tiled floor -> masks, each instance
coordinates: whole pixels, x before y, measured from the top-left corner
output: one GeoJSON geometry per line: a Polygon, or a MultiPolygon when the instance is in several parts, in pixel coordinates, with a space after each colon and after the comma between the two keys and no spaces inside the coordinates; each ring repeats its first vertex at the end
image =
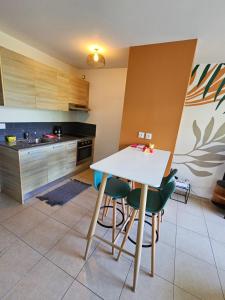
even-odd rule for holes
{"type": "MultiPolygon", "coordinates": [[[[142,258],[140,275],[136,294],[131,291],[133,268],[133,264],[131,258],[123,254],[118,263],[111,255],[109,247],[94,241],[87,262],[83,258],[86,243],[85,239],[97,195],[93,188],[89,188],[62,207],[51,207],[36,199],[32,199],[27,205],[22,206],[0,193],[0,299],[14,299],[19,300],[34,299],[62,299],[66,300],[87,299],[143,299],[164,300],[224,299],[225,291],[225,221],[222,213],[209,202],[191,199],[187,205],[178,203],[172,200],[167,203],[164,219],[161,225],[160,240],[157,244],[156,251],[156,274],[154,278],[149,277],[150,263],[150,248],[144,248],[142,258]]],[[[112,233],[99,226],[97,228],[98,234],[110,239],[112,233]]],[[[86,182],[91,180],[90,173],[85,172],[76,178],[86,182]]],[[[126,247],[133,252],[135,247],[128,241],[126,247]]],[[[146,225],[145,239],[149,239],[149,233],[146,225]]]]}

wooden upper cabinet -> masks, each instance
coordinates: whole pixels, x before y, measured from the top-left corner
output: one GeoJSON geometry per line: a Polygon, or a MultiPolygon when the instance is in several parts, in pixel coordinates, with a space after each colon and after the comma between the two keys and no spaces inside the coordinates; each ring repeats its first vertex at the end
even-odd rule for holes
{"type": "Polygon", "coordinates": [[[36,63],[35,68],[35,76],[36,98],[36,107],[40,109],[45,109],[63,111],[68,111],[68,105],[64,99],[62,99],[58,98],[58,73],[56,69],[47,66],[42,64],[36,63]]]}
{"type": "Polygon", "coordinates": [[[77,78],[77,75],[63,72],[57,69],[37,62],[24,56],[4,48],[0,48],[0,53],[1,57],[0,64],[0,105],[43,109],[63,111],[69,111],[69,103],[70,103],[85,107],[88,107],[89,89],[89,84],[87,81],[77,78]]]}
{"type": "Polygon", "coordinates": [[[7,50],[1,49],[1,70],[2,84],[4,104],[6,106],[35,108],[36,106],[35,79],[34,76],[34,64],[32,60],[23,56],[7,50]]]}
{"type": "Polygon", "coordinates": [[[89,99],[89,82],[86,81],[78,78],[76,77],[71,77],[70,80],[70,85],[71,85],[69,102],[80,106],[88,107],[89,99]]]}

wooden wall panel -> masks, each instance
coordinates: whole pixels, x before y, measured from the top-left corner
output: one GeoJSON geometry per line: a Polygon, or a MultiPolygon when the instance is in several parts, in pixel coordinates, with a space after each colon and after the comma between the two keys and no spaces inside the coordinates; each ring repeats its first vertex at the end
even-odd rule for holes
{"type": "Polygon", "coordinates": [[[146,143],[150,141],[137,138],[138,131],[151,132],[153,136],[151,142],[155,144],[156,148],[167,150],[174,152],[175,145],[180,123],[185,98],[193,61],[197,40],[190,40],[157,44],[133,47],[130,48],[127,78],[120,141],[121,148],[133,143],[146,143]]]}

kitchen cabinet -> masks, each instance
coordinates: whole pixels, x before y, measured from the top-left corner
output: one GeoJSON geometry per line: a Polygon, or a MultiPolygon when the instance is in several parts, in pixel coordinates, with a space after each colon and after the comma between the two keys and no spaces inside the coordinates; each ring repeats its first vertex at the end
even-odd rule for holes
{"type": "Polygon", "coordinates": [[[36,106],[36,96],[35,85],[34,68],[34,64],[32,60],[25,57],[21,55],[16,54],[10,51],[2,49],[1,52],[1,69],[2,89],[4,104],[5,106],[35,108],[36,106]]]}
{"type": "Polygon", "coordinates": [[[70,81],[70,85],[71,85],[69,102],[76,105],[84,107],[88,107],[89,97],[89,84],[87,81],[79,79],[80,78],[71,78],[70,81]]]}
{"type": "Polygon", "coordinates": [[[75,73],[68,72],[64,72],[55,68],[42,64],[34,60],[28,58],[22,55],[6,49],[0,46],[1,63],[0,64],[0,105],[18,107],[64,111],[69,111],[69,103],[84,107],[88,107],[89,97],[89,84],[87,81],[79,79],[75,73]]]}
{"type": "Polygon", "coordinates": [[[0,145],[0,180],[2,191],[20,202],[24,203],[24,200],[30,197],[35,191],[35,190],[63,177],[69,175],[74,174],[81,170],[76,166],[77,150],[77,141],[73,140],[67,142],[57,143],[49,145],[45,145],[28,148],[17,151],[0,145]]]}
{"type": "Polygon", "coordinates": [[[48,167],[47,163],[48,163],[49,150],[50,150],[48,146],[46,147],[42,146],[44,147],[41,147],[29,149],[19,151],[20,168],[21,178],[21,185],[23,194],[30,192],[35,189],[48,183],[48,167]]]}
{"type": "Polygon", "coordinates": [[[57,179],[66,175],[66,147],[65,143],[61,143],[63,144],[56,144],[52,146],[49,146],[50,148],[48,160],[48,181],[51,182],[57,179]]]}
{"type": "Polygon", "coordinates": [[[75,141],[71,142],[66,144],[66,155],[65,170],[66,174],[68,174],[72,173],[76,171],[76,167],[77,153],[77,142],[75,141]]]}

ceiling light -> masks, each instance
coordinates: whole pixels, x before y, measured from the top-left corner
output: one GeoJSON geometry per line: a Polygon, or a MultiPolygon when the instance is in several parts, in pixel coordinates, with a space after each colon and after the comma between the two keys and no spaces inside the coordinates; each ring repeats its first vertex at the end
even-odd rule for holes
{"type": "Polygon", "coordinates": [[[105,66],[105,59],[103,55],[99,53],[99,49],[97,48],[95,48],[92,53],[87,56],[87,64],[91,66],[92,67],[96,68],[100,68],[105,66]]]}

